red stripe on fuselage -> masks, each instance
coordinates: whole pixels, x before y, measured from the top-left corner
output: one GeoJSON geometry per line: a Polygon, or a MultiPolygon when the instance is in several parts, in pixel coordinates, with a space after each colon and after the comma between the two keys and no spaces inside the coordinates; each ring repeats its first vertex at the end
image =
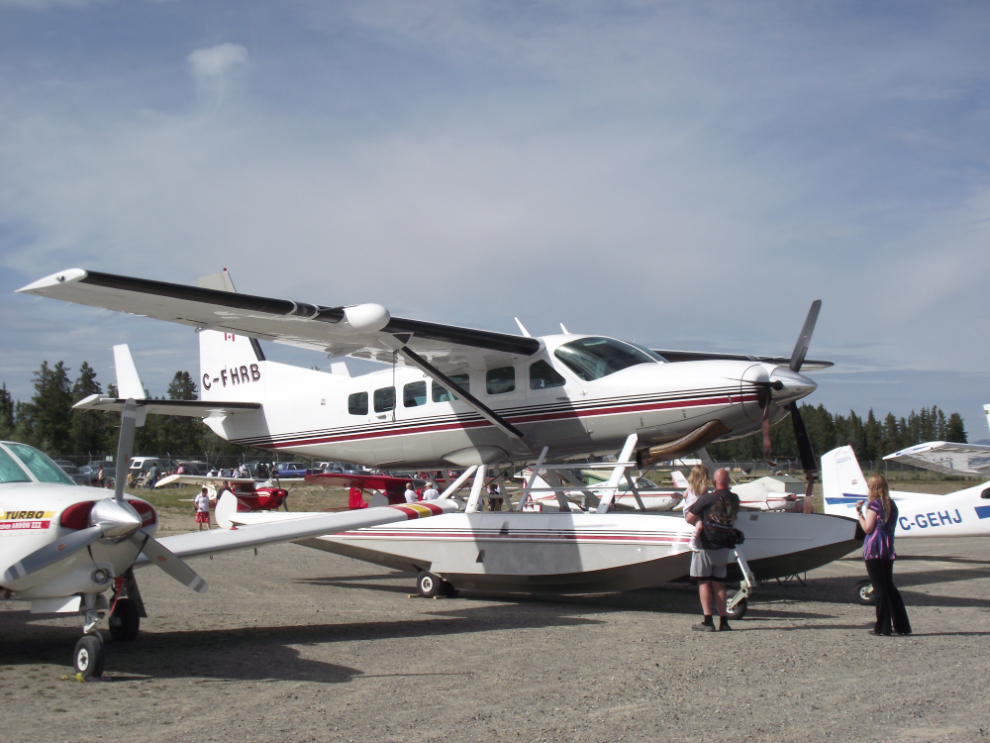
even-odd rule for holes
{"type": "MultiPolygon", "coordinates": [[[[559,420],[641,412],[648,411],[722,404],[732,404],[734,400],[740,402],[756,402],[758,398],[754,394],[740,397],[734,395],[658,403],[629,404],[588,410],[575,410],[529,415],[519,415],[506,418],[508,422],[515,425],[553,420],[559,420]]],[[[288,448],[318,444],[339,443],[376,438],[394,437],[481,427],[494,427],[488,420],[414,426],[398,430],[389,430],[358,433],[330,435],[271,443],[252,443],[259,448],[274,449],[288,448]]]]}

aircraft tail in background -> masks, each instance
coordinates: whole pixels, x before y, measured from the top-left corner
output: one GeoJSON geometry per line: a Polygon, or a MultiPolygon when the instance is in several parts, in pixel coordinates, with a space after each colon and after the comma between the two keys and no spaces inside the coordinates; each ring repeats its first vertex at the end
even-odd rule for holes
{"type": "Polygon", "coordinates": [[[822,479],[825,514],[850,517],[855,515],[854,507],[857,501],[866,500],[868,491],[867,483],[852,447],[844,446],[828,452],[822,458],[822,479]]]}

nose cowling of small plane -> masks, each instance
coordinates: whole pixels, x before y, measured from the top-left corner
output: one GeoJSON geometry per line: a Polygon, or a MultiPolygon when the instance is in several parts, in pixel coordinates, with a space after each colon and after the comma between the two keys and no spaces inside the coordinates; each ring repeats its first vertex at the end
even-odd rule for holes
{"type": "Polygon", "coordinates": [[[806,376],[785,367],[777,367],[771,372],[769,379],[772,389],[772,399],[775,404],[782,407],[790,403],[808,396],[817,389],[817,384],[806,376]]]}
{"type": "Polygon", "coordinates": [[[98,525],[103,529],[103,539],[120,539],[125,538],[136,532],[142,525],[142,517],[133,506],[125,502],[112,499],[104,499],[94,503],[89,515],[89,522],[91,526],[98,525]]]}

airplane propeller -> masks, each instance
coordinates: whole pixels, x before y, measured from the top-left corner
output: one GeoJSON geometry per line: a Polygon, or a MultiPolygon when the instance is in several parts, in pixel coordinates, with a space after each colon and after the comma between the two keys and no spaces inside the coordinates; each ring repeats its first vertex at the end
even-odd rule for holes
{"type": "MultiPolygon", "coordinates": [[[[793,400],[785,405],[790,415],[802,465],[808,481],[808,486],[805,501],[805,513],[810,512],[812,490],[819,473],[817,461],[806,426],[800,414],[797,401],[793,400]]],[[[812,304],[790,359],[789,368],[792,373],[799,374],[806,357],[822,304],[821,300],[815,300],[812,304]]],[[[763,425],[764,451],[767,461],[772,464],[770,458],[770,445],[769,426],[770,404],[773,400],[773,390],[783,390],[784,386],[779,380],[758,383],[762,388],[759,395],[759,401],[763,411],[763,425]]]]}
{"type": "MultiPolygon", "coordinates": [[[[8,581],[17,580],[67,558],[101,539],[110,540],[116,543],[127,540],[138,546],[151,562],[180,582],[199,593],[205,593],[209,585],[186,564],[141,528],[143,521],[141,515],[129,504],[124,501],[125,478],[122,470],[116,479],[114,497],[93,502],[89,515],[90,526],[72,533],[57,541],[48,544],[25,557],[6,571],[3,578],[8,581]]],[[[121,413],[121,424],[117,456],[118,465],[129,462],[132,455],[138,416],[136,402],[128,398],[121,413]]]]}

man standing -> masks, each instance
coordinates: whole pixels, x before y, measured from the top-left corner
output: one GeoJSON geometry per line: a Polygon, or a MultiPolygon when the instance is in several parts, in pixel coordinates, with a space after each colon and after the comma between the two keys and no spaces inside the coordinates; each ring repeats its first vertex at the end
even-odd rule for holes
{"type": "Polygon", "coordinates": [[[404,493],[405,501],[408,503],[412,503],[417,502],[418,498],[417,494],[413,488],[413,484],[410,482],[406,484],[406,488],[404,493]]]}
{"type": "Polygon", "coordinates": [[[436,487],[435,483],[431,481],[427,484],[427,488],[423,491],[422,498],[425,501],[430,500],[434,500],[438,498],[440,494],[436,487]]]}
{"type": "Polygon", "coordinates": [[[700,599],[704,615],[703,623],[692,625],[693,630],[715,632],[712,611],[712,600],[714,596],[720,618],[719,631],[731,630],[727,619],[725,582],[727,573],[727,561],[732,529],[740,503],[738,496],[729,490],[729,475],[726,469],[720,469],[715,472],[713,479],[715,490],[701,496],[689,509],[685,518],[692,526],[700,523],[704,525],[700,535],[701,550],[692,554],[690,576],[698,581],[700,599]]]}

